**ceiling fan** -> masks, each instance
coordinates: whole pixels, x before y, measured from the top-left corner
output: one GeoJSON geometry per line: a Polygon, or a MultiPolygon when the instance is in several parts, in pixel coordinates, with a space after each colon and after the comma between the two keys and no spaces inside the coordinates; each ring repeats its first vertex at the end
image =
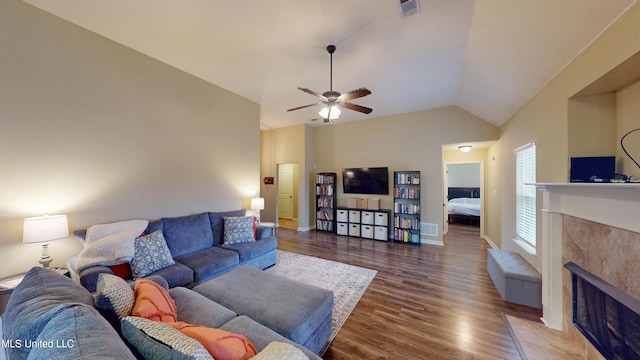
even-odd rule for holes
{"type": "Polygon", "coordinates": [[[319,113],[319,115],[323,118],[325,123],[331,123],[331,120],[337,119],[341,113],[340,108],[343,108],[356,111],[367,114],[371,113],[372,109],[370,108],[354,104],[347,102],[347,101],[369,95],[371,91],[363,87],[346,93],[341,93],[337,91],[333,91],[332,84],[332,56],[336,49],[336,45],[330,45],[326,48],[330,56],[330,90],[321,94],[309,89],[297,87],[302,91],[320,98],[321,102],[289,109],[286,111],[293,111],[317,105],[323,104],[325,105],[319,113]]]}

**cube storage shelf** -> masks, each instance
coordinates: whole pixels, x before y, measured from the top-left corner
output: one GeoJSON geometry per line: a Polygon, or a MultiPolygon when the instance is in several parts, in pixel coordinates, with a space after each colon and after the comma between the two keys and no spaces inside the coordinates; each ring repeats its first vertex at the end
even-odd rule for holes
{"type": "Polygon", "coordinates": [[[320,231],[332,232],[336,231],[335,221],[336,215],[336,207],[337,203],[336,196],[336,173],[328,172],[316,173],[316,229],[320,231]]]}
{"type": "Polygon", "coordinates": [[[394,174],[394,217],[393,238],[395,242],[400,242],[415,245],[420,245],[420,171],[396,171],[394,174]]]}
{"type": "Polygon", "coordinates": [[[345,208],[337,208],[336,218],[337,234],[342,235],[384,241],[389,241],[389,222],[391,211],[383,209],[377,210],[372,210],[345,208]]]}

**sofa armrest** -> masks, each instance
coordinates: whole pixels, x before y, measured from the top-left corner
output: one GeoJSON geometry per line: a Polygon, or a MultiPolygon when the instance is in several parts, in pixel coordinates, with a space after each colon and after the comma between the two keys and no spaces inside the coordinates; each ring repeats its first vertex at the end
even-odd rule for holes
{"type": "Polygon", "coordinates": [[[105,266],[96,265],[82,270],[78,273],[80,281],[80,284],[90,292],[93,293],[96,291],[97,283],[99,275],[103,273],[114,274],[112,270],[109,267],[105,266]]]}
{"type": "Polygon", "coordinates": [[[271,228],[260,224],[259,222],[256,226],[256,240],[260,240],[265,239],[271,237],[271,228]]]}

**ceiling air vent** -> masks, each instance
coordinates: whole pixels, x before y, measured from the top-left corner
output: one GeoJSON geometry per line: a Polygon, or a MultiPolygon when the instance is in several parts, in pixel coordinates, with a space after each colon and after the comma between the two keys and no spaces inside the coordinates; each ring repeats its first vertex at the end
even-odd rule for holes
{"type": "Polygon", "coordinates": [[[411,16],[419,12],[420,11],[419,0],[399,0],[401,11],[403,16],[406,17],[411,16]]]}

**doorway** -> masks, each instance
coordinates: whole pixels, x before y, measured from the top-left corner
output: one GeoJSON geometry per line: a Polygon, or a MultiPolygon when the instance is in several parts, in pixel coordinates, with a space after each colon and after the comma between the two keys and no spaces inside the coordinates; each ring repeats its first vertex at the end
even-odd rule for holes
{"type": "Polygon", "coordinates": [[[278,164],[278,225],[281,227],[296,229],[298,228],[298,163],[295,163],[278,164]]]}
{"type": "Polygon", "coordinates": [[[444,163],[444,196],[443,209],[444,213],[443,234],[447,234],[450,221],[480,227],[480,234],[484,234],[484,226],[482,220],[484,209],[484,163],[481,161],[472,161],[468,162],[450,162],[444,163]],[[450,205],[449,200],[452,200],[450,205]]]}

